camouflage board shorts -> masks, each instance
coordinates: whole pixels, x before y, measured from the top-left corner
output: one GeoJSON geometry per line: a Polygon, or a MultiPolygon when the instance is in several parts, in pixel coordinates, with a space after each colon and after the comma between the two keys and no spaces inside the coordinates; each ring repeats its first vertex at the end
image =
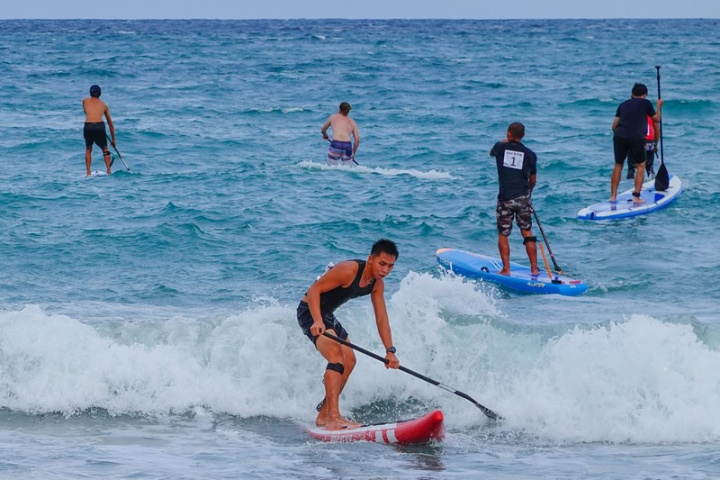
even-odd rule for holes
{"type": "Polygon", "coordinates": [[[526,195],[509,200],[498,200],[496,209],[497,227],[499,233],[505,236],[509,236],[512,230],[512,222],[514,217],[518,226],[522,230],[530,230],[532,226],[532,213],[530,201],[530,196],[526,195]]]}

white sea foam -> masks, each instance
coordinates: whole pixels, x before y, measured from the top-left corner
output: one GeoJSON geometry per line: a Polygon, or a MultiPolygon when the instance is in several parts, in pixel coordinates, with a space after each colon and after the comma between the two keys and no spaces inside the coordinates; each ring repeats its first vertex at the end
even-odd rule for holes
{"type": "Polygon", "coordinates": [[[455,178],[449,172],[437,170],[422,171],[413,169],[400,169],[377,167],[368,167],[363,165],[347,166],[333,166],[311,161],[302,161],[297,164],[300,167],[305,169],[347,171],[345,172],[360,174],[376,174],[386,176],[395,176],[406,175],[421,179],[436,180],[454,180],[455,178]]]}
{"type": "MultiPolygon", "coordinates": [[[[502,299],[495,299],[491,290],[459,278],[410,272],[387,302],[399,358],[406,367],[463,392],[507,418],[499,429],[518,430],[559,441],[614,442],[717,441],[720,437],[720,372],[715,367],[720,361],[720,353],[700,341],[690,325],[667,323],[641,314],[607,325],[572,327],[558,335],[504,315],[502,299]]],[[[300,331],[295,320],[295,305],[281,305],[267,297],[247,306],[245,310],[202,318],[101,322],[90,325],[64,315],[50,314],[35,306],[0,314],[0,405],[28,413],[60,412],[70,415],[92,408],[105,408],[112,414],[150,415],[203,410],[247,417],[259,415],[312,421],[315,405],[323,396],[321,380],[325,363],[300,331]]],[[[485,422],[482,412],[465,399],[400,371],[387,371],[381,363],[358,352],[358,364],[342,398],[343,411],[350,412],[378,400],[415,401],[443,408],[450,428],[463,430],[485,422]]],[[[382,354],[370,301],[354,300],[337,312],[355,344],[382,354]]]]}

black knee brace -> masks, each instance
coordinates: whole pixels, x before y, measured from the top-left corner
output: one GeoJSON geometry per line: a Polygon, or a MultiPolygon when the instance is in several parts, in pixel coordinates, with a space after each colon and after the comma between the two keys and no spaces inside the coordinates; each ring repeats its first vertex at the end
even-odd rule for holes
{"type": "Polygon", "coordinates": [[[343,364],[339,363],[328,363],[326,369],[327,370],[331,370],[337,372],[342,375],[344,372],[344,368],[343,364]]]}
{"type": "Polygon", "coordinates": [[[523,244],[524,245],[525,245],[532,242],[533,243],[537,242],[537,237],[533,236],[527,236],[529,237],[524,237],[523,244]]]}

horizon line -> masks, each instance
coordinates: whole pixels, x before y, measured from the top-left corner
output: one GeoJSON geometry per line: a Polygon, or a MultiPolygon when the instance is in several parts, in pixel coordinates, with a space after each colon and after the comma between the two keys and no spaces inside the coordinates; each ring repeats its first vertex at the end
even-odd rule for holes
{"type": "Polygon", "coordinates": [[[462,21],[484,21],[507,20],[720,20],[720,16],[716,17],[638,17],[625,17],[620,16],[616,17],[491,17],[484,18],[450,17],[359,17],[355,18],[339,17],[257,17],[235,18],[199,17],[176,17],[172,18],[162,17],[130,17],[126,18],[106,17],[12,17],[5,18],[0,17],[0,21],[11,20],[79,20],[138,21],[161,20],[176,21],[199,20],[226,21],[234,21],[255,20],[259,21],[276,20],[286,21],[293,20],[334,20],[353,21],[386,20],[422,21],[429,20],[462,21]]]}

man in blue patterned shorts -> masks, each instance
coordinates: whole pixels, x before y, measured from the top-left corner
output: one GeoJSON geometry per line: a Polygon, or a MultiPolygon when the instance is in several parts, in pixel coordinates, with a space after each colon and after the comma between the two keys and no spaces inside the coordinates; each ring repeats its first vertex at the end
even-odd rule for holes
{"type": "Polygon", "coordinates": [[[509,125],[507,132],[507,138],[495,144],[490,151],[490,155],[495,157],[499,179],[499,193],[497,199],[496,213],[498,234],[498,245],[503,267],[498,273],[505,275],[510,275],[510,248],[508,238],[512,229],[512,223],[514,217],[524,239],[524,243],[531,266],[531,274],[536,275],[540,273],[537,264],[537,238],[532,235],[532,206],[530,201],[531,193],[536,183],[536,168],[537,158],[535,153],[521,143],[525,133],[525,128],[522,123],[516,122],[509,125]]]}
{"type": "Polygon", "coordinates": [[[360,142],[360,138],[357,125],[348,115],[351,108],[350,104],[346,102],[342,102],[339,107],[339,111],[328,118],[321,130],[324,139],[331,142],[328,152],[327,159],[328,164],[333,165],[349,165],[356,164],[354,157],[360,142]],[[327,133],[328,128],[332,128],[332,139],[331,141],[327,133]],[[351,141],[351,137],[354,138],[354,145],[351,141]]]}

